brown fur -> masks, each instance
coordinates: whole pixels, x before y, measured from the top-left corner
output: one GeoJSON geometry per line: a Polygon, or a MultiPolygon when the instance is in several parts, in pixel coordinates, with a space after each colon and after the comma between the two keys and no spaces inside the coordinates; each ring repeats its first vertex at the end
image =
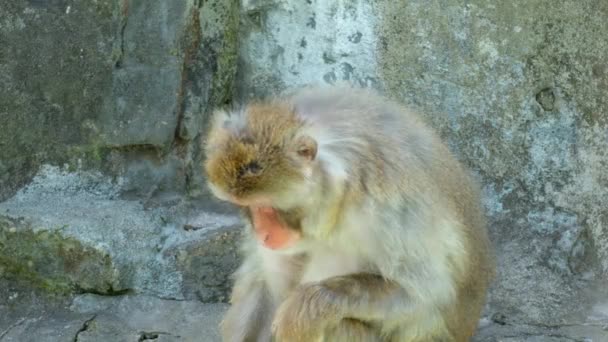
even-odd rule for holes
{"type": "Polygon", "coordinates": [[[229,135],[223,132],[219,133],[212,131],[210,135],[221,135],[221,137],[214,136],[210,139],[223,139],[221,148],[227,153],[223,158],[211,159],[206,165],[206,171],[210,181],[221,187],[229,188],[237,196],[245,196],[258,189],[271,190],[275,188],[281,188],[283,182],[289,182],[300,178],[297,167],[287,154],[288,151],[297,149],[294,135],[301,122],[285,104],[279,103],[272,104],[255,104],[248,107],[247,128],[234,135],[229,135]],[[262,172],[258,175],[247,176],[246,168],[252,164],[260,168],[262,172]]]}
{"type": "Polygon", "coordinates": [[[222,324],[224,341],[270,341],[271,333],[277,341],[467,341],[474,334],[494,267],[477,187],[441,141],[416,115],[368,91],[330,88],[304,90],[279,101],[253,104],[231,117],[218,113],[209,134],[205,167],[212,190],[219,197],[245,206],[263,203],[277,208],[283,220],[302,231],[304,239],[299,247],[288,253],[270,253],[259,246],[248,228],[244,246],[245,261],[236,274],[231,307],[222,324]]]}

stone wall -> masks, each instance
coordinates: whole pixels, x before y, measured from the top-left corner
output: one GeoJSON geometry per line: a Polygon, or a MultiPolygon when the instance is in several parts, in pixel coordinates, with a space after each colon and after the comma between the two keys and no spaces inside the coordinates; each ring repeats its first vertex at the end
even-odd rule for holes
{"type": "Polygon", "coordinates": [[[152,196],[156,191],[196,189],[202,179],[194,166],[200,158],[198,143],[206,112],[212,107],[231,101],[234,80],[238,22],[238,2],[230,0],[180,1],[119,0],[86,2],[62,0],[47,1],[21,0],[0,2],[0,156],[0,199],[5,199],[30,180],[41,164],[67,165],[73,169],[84,168],[102,169],[114,175],[124,176],[130,190],[136,196],[152,196]]]}
{"type": "MultiPolygon", "coordinates": [[[[201,156],[199,145],[208,111],[219,105],[268,96],[302,85],[347,82],[377,89],[420,112],[441,133],[459,159],[469,166],[481,183],[500,269],[485,313],[498,325],[510,327],[517,324],[532,335],[535,328],[584,327],[608,316],[608,276],[608,49],[608,2],[603,0],[439,1],[206,0],[170,1],[122,0],[92,2],[21,0],[0,2],[0,201],[0,245],[46,246],[27,263],[22,248],[3,248],[0,259],[23,261],[18,268],[34,278],[105,294],[124,290],[180,299],[223,300],[228,287],[227,275],[235,265],[233,246],[225,241],[204,245],[206,233],[189,223],[197,209],[175,198],[201,194],[203,179],[199,167],[201,156]],[[105,279],[82,277],[78,268],[58,278],[47,278],[70,265],[71,253],[59,255],[60,261],[34,271],[28,270],[69,244],[88,261],[78,267],[97,267],[105,279]],[[152,239],[132,251],[121,236],[152,239]],[[136,218],[138,225],[118,217],[104,221],[111,211],[136,218]],[[99,170],[103,175],[75,187],[84,177],[99,170]],[[99,231],[111,225],[112,238],[99,231]],[[93,198],[90,205],[82,207],[82,198],[93,198]],[[87,210],[99,210],[95,215],[85,215],[87,210]],[[36,175],[32,186],[22,189],[36,175]],[[59,177],[61,186],[51,183],[59,177]]],[[[222,219],[225,227],[232,219],[222,219]]]]}

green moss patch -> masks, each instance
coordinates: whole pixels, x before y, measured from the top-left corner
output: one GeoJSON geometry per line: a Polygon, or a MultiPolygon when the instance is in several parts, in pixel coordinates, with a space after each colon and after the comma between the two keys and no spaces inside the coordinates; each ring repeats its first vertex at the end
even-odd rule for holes
{"type": "Polygon", "coordinates": [[[80,241],[62,235],[61,227],[51,230],[43,230],[35,231],[24,222],[0,216],[0,271],[4,277],[27,281],[33,286],[52,293],[89,292],[104,294],[112,294],[120,290],[111,258],[106,254],[92,247],[83,245],[80,241]]]}

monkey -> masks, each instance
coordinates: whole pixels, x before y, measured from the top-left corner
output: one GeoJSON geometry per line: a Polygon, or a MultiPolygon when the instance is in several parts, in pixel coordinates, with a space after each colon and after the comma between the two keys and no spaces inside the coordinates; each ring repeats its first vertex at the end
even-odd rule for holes
{"type": "Polygon", "coordinates": [[[385,342],[468,341],[475,333],[489,286],[495,274],[495,261],[487,231],[478,185],[463,164],[459,162],[439,136],[417,113],[373,90],[348,86],[307,86],[275,98],[254,101],[234,110],[218,109],[213,113],[204,143],[204,169],[208,186],[214,196],[243,209],[245,226],[242,243],[242,262],[235,272],[229,308],[220,325],[222,340],[229,342],[252,341],[306,342],[317,341],[380,341],[385,342]]]}

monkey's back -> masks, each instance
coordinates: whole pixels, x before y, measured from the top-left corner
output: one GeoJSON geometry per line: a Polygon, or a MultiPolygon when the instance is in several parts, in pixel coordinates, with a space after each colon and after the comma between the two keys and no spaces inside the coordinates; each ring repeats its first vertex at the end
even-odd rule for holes
{"type": "MultiPolygon", "coordinates": [[[[436,215],[445,215],[456,221],[449,233],[458,235],[458,244],[465,252],[458,256],[463,262],[453,267],[458,304],[445,307],[444,320],[456,341],[466,340],[475,329],[485,298],[485,292],[493,275],[494,263],[486,230],[485,221],[479,198],[479,191],[466,170],[456,159],[434,131],[415,113],[368,90],[332,87],[304,89],[290,98],[297,113],[310,123],[309,133],[319,142],[319,158],[331,166],[327,168],[346,177],[349,184],[350,197],[368,199],[361,204],[383,209],[384,219],[377,222],[393,222],[395,217],[400,218],[405,222],[412,219],[408,213],[412,207],[419,208],[422,222],[435,222],[436,215]]],[[[435,229],[431,225],[420,228],[406,224],[393,229],[435,229]]],[[[401,246],[396,241],[391,248],[415,248],[404,242],[401,246]]],[[[403,269],[387,270],[399,278],[403,269]]],[[[431,257],[444,251],[424,250],[431,257]]],[[[404,275],[403,283],[408,281],[404,275]]],[[[446,235],[444,231],[437,234],[446,235]]]]}
{"type": "Polygon", "coordinates": [[[478,191],[467,172],[453,156],[435,132],[414,112],[369,90],[345,87],[303,89],[291,99],[297,113],[305,119],[310,121],[311,127],[309,133],[318,141],[321,157],[328,163],[335,163],[336,169],[341,167],[352,183],[363,183],[368,186],[367,193],[381,200],[391,196],[424,197],[431,193],[438,193],[446,199],[431,199],[435,201],[462,202],[463,207],[454,209],[459,211],[464,215],[481,210],[475,204],[478,200],[478,191]]]}

